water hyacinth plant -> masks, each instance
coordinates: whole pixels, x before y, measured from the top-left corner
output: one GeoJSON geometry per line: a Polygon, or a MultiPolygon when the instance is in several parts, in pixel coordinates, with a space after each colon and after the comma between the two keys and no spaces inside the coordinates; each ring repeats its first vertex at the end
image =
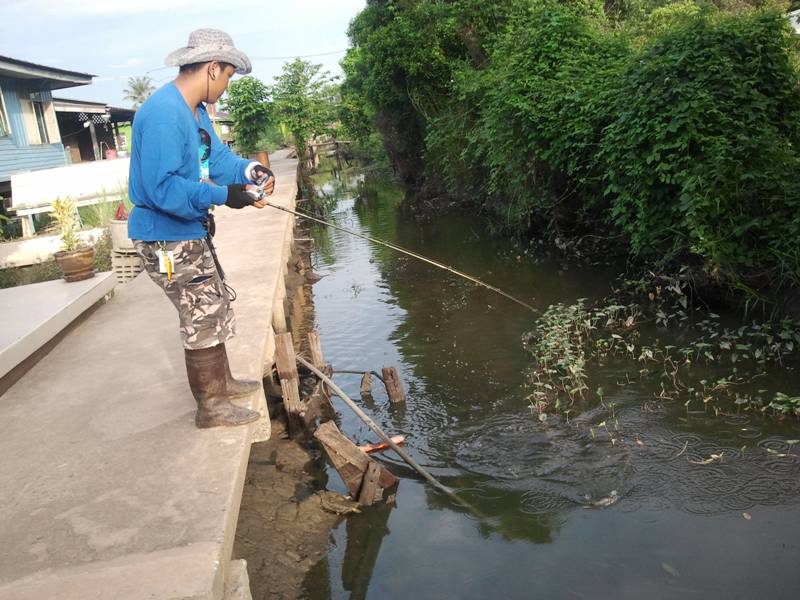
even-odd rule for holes
{"type": "Polygon", "coordinates": [[[682,400],[686,410],[727,414],[731,410],[756,410],[777,416],[800,415],[800,398],[777,390],[751,389],[759,379],[766,378],[772,368],[790,369],[800,341],[800,323],[790,319],[745,323],[734,327],[724,325],[719,315],[707,310],[693,307],[684,282],[674,278],[665,283],[629,282],[613,296],[589,308],[583,298],[571,305],[559,304],[550,306],[536,323],[536,327],[522,338],[524,345],[535,359],[530,375],[532,409],[540,413],[573,411],[577,401],[592,399],[603,401],[602,392],[589,393],[587,367],[613,357],[626,365],[625,384],[643,377],[659,377],[660,389],[656,395],[659,400],[682,400]],[[658,332],[678,327],[682,333],[682,344],[666,344],[659,341],[658,332]],[[713,376],[698,373],[694,365],[709,366],[713,376]]]}

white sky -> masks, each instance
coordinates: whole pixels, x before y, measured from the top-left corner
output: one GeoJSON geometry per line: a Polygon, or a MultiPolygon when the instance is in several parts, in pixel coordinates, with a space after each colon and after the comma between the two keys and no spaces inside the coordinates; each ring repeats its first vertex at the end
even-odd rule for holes
{"type": "MultiPolygon", "coordinates": [[[[350,21],[365,5],[365,0],[298,0],[292,1],[206,0],[0,0],[0,55],[59,68],[97,74],[93,85],[56,91],[57,96],[102,102],[117,106],[128,106],[121,98],[129,76],[150,74],[157,88],[174,77],[177,68],[162,68],[164,59],[172,50],[186,45],[189,31],[203,27],[219,28],[230,34],[235,44],[252,59],[254,75],[269,85],[287,60],[268,58],[329,53],[344,50],[349,46],[346,31],[350,21]]],[[[305,58],[336,74],[342,74],[338,64],[345,53],[305,58]]]]}

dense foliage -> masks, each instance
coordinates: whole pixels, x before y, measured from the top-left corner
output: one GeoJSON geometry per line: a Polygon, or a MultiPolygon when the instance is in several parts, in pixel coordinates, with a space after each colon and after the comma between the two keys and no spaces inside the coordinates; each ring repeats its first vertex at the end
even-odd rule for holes
{"type": "Polygon", "coordinates": [[[329,74],[321,71],[321,65],[310,63],[299,58],[283,66],[282,73],[276,79],[272,92],[276,118],[287,127],[291,134],[300,155],[305,155],[307,142],[313,137],[324,133],[334,119],[338,93],[329,74]]]}
{"type": "Polygon", "coordinates": [[[594,0],[500,0],[488,3],[475,0],[369,0],[348,31],[353,45],[342,65],[347,77],[341,89],[350,128],[367,136],[370,124],[376,126],[395,169],[406,184],[429,197],[445,194],[466,203],[478,202],[510,230],[525,233],[547,229],[626,240],[631,255],[653,263],[689,263],[713,280],[736,285],[800,283],[800,193],[797,174],[800,163],[800,102],[796,41],[782,5],[730,0],[716,2],[635,0],[602,3],[594,0]]]}
{"type": "Polygon", "coordinates": [[[248,154],[265,149],[257,147],[271,122],[270,114],[269,89],[265,84],[255,77],[249,76],[233,81],[229,84],[223,106],[229,113],[234,125],[236,133],[236,144],[240,152],[248,154]]]}
{"type": "Polygon", "coordinates": [[[240,152],[248,154],[262,150],[270,151],[289,141],[294,143],[301,155],[305,154],[308,141],[321,134],[333,132],[338,117],[339,96],[337,87],[327,72],[321,72],[321,66],[298,59],[283,65],[281,74],[275,78],[273,86],[268,86],[255,77],[250,76],[231,82],[223,102],[223,108],[228,111],[233,121],[237,148],[240,152]]]}

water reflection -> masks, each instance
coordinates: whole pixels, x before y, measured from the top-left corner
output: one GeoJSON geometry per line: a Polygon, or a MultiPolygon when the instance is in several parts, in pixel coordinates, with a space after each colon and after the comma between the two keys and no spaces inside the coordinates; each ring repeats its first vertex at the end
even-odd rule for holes
{"type": "Polygon", "coordinates": [[[342,583],[345,590],[349,591],[351,600],[362,600],[367,597],[367,593],[373,572],[384,537],[390,533],[387,524],[392,507],[384,505],[376,505],[365,510],[363,514],[354,516],[348,519],[346,527],[347,540],[342,571],[342,583]]]}

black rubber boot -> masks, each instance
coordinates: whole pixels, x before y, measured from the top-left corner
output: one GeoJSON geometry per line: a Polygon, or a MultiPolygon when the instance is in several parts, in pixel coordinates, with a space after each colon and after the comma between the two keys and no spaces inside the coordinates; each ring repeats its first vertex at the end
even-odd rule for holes
{"type": "Polygon", "coordinates": [[[198,407],[195,420],[197,428],[207,428],[221,426],[234,426],[243,425],[257,420],[261,415],[257,412],[231,404],[228,397],[227,392],[225,357],[225,350],[223,344],[199,350],[185,350],[187,373],[190,386],[198,407]]]}
{"type": "Polygon", "coordinates": [[[259,382],[250,380],[238,380],[233,378],[230,368],[225,344],[221,344],[223,351],[224,359],[227,390],[228,397],[232,399],[244,397],[256,391],[260,391],[263,387],[259,382]]]}

